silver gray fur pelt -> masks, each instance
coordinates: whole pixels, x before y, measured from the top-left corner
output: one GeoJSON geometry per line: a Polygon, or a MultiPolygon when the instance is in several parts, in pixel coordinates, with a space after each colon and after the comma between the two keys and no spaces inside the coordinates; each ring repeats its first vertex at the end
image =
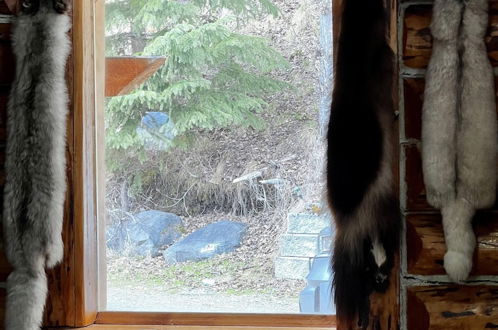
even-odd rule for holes
{"type": "Polygon", "coordinates": [[[472,257],[476,242],[472,226],[472,219],[476,210],[492,206],[495,200],[497,176],[497,152],[498,148],[497,123],[493,69],[488,59],[484,39],[488,23],[488,0],[435,0],[431,30],[433,37],[433,50],[427,73],[422,122],[422,154],[424,178],[428,201],[432,206],[441,209],[447,250],[444,259],[444,266],[447,273],[453,281],[460,282],[467,279],[472,268],[472,257]]]}
{"type": "Polygon", "coordinates": [[[31,330],[40,329],[47,292],[47,281],[44,268],[53,268],[63,258],[63,244],[61,236],[66,185],[65,137],[68,100],[64,75],[66,62],[70,49],[70,43],[66,33],[70,27],[70,20],[68,16],[60,13],[57,0],[26,0],[23,5],[23,9],[15,20],[12,37],[14,53],[16,57],[16,76],[12,88],[8,105],[8,136],[6,156],[6,182],[4,192],[3,227],[5,252],[13,270],[7,280],[7,300],[5,320],[5,328],[9,330],[31,330]]]}

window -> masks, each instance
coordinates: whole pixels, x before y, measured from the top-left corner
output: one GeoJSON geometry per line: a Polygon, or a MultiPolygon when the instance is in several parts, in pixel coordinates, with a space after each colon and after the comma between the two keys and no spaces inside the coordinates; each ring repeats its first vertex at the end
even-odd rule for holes
{"type": "Polygon", "coordinates": [[[331,293],[331,220],[322,210],[324,148],[318,112],[327,113],[330,87],[332,61],[331,48],[331,14],[315,1],[279,1],[239,0],[226,3],[165,1],[126,1],[106,0],[106,93],[105,114],[106,209],[107,311],[128,311],[332,314],[331,293]]]}
{"type": "Polygon", "coordinates": [[[100,254],[104,249],[97,244],[105,241],[102,223],[98,223],[96,219],[103,219],[103,210],[102,171],[97,170],[103,163],[104,152],[102,136],[104,89],[103,25],[104,1],[87,2],[79,0],[74,2],[73,9],[74,29],[73,27],[74,61],[73,111],[71,119],[71,135],[69,136],[71,173],[69,190],[68,215],[64,231],[66,246],[66,256],[63,266],[50,274],[52,289],[47,308],[47,323],[55,325],[82,326],[94,324],[142,324],[155,325],[166,324],[189,325],[214,325],[267,326],[311,327],[330,326],[335,322],[333,316],[319,315],[292,315],[272,314],[268,315],[222,314],[194,314],[119,312],[105,312],[103,307],[106,301],[104,284],[106,274],[101,271],[104,267],[98,262],[106,259],[100,254]]]}

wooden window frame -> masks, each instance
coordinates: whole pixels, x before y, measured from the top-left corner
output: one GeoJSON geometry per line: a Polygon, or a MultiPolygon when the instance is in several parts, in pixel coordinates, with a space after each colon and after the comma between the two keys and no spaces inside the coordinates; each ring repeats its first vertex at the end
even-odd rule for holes
{"type": "Polygon", "coordinates": [[[104,10],[105,0],[73,0],[72,12],[73,24],[72,32],[73,52],[68,64],[67,74],[72,110],[68,119],[68,146],[67,150],[68,166],[68,187],[65,218],[63,233],[65,244],[65,256],[61,266],[49,272],[49,293],[45,315],[45,325],[50,326],[61,326],[74,328],[92,326],[100,329],[120,325],[132,326],[145,325],[158,329],[166,325],[188,326],[241,327],[251,327],[255,329],[265,329],[277,327],[317,329],[333,328],[336,324],[334,315],[237,314],[185,313],[99,312],[99,307],[105,306],[105,270],[105,249],[99,246],[99,242],[105,242],[103,197],[105,193],[103,173],[104,167],[104,122],[103,118],[105,65],[104,50],[104,10]]]}

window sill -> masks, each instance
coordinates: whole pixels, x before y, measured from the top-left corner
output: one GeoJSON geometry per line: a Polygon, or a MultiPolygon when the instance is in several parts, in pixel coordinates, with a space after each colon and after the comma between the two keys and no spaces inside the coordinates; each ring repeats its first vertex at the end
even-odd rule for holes
{"type": "MultiPolygon", "coordinates": [[[[136,330],[140,329],[141,330],[200,330],[204,329],[217,330],[297,330],[304,329],[301,327],[249,327],[227,326],[165,326],[157,325],[153,326],[147,325],[94,325],[83,328],[77,328],[84,330],[136,330]]],[[[325,327],[308,327],[305,329],[314,330],[334,330],[337,328],[325,327]]]]}
{"type": "Polygon", "coordinates": [[[286,330],[295,329],[304,329],[329,330],[336,325],[335,316],[327,315],[303,315],[263,314],[224,314],[202,313],[155,313],[111,312],[102,312],[98,314],[94,329],[113,329],[117,330],[122,329],[167,330],[172,329],[199,330],[208,328],[214,330],[234,330],[251,329],[255,330],[274,329],[286,330]]]}

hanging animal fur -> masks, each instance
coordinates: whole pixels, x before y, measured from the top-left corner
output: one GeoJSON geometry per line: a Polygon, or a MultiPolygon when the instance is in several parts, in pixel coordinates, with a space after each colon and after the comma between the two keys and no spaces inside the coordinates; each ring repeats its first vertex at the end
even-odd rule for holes
{"type": "Polygon", "coordinates": [[[433,50],[427,72],[422,122],[422,153],[424,177],[428,202],[435,207],[441,209],[447,250],[444,259],[444,267],[452,280],[459,282],[467,279],[472,267],[472,257],[476,242],[472,227],[472,220],[475,210],[492,206],[495,200],[497,175],[497,160],[498,140],[493,69],[488,59],[484,39],[488,23],[488,0],[435,0],[431,30],[433,37],[433,50]]]}
{"type": "Polygon", "coordinates": [[[3,226],[5,253],[13,269],[7,280],[7,300],[5,320],[5,328],[9,330],[32,330],[39,329],[42,319],[47,290],[45,267],[52,268],[63,258],[63,245],[61,235],[65,194],[65,141],[67,106],[67,94],[64,76],[66,60],[70,49],[70,44],[66,34],[70,27],[70,18],[62,13],[67,9],[66,0],[25,0],[22,6],[22,10],[14,22],[12,39],[14,53],[16,57],[16,76],[12,88],[8,105],[8,137],[6,155],[6,182],[4,190],[3,226]]]}
{"type": "Polygon", "coordinates": [[[388,21],[382,0],[345,0],[338,50],[333,98],[328,133],[328,157],[327,172],[329,201],[337,228],[336,232],[333,261],[335,302],[339,324],[345,328],[351,328],[356,318],[362,328],[368,326],[369,308],[369,296],[374,291],[384,292],[389,284],[389,276],[399,244],[400,230],[400,217],[398,203],[393,185],[391,140],[394,115],[392,93],[393,65],[393,55],[386,39],[386,25],[388,21]]]}

